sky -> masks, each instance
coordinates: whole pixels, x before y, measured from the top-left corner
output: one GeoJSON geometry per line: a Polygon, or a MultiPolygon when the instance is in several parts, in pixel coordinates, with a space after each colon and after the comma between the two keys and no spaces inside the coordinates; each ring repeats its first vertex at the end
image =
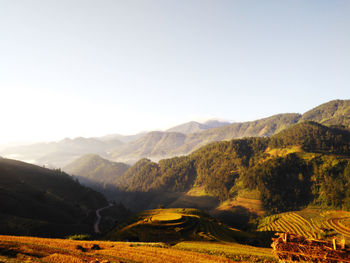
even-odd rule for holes
{"type": "Polygon", "coordinates": [[[1,116],[0,143],[46,141],[81,136],[86,137],[117,133],[130,134],[148,130],[159,130],[192,120],[199,121],[216,118],[232,121],[248,121],[286,112],[302,113],[318,105],[334,99],[350,99],[350,1],[294,0],[287,1],[181,0],[59,0],[0,0],[0,110],[1,116]]]}

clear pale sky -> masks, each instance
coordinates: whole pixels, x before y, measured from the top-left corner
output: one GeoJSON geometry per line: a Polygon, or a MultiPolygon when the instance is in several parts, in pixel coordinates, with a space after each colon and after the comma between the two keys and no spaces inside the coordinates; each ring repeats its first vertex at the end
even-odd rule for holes
{"type": "Polygon", "coordinates": [[[1,116],[0,143],[15,141],[38,141],[59,140],[65,137],[88,136],[98,136],[113,133],[130,134],[145,130],[162,129],[191,120],[218,118],[234,121],[247,121],[285,112],[304,112],[320,104],[333,99],[350,99],[350,1],[304,1],[292,0],[288,1],[160,0],[126,0],[122,1],[90,0],[21,0],[0,0],[0,108],[1,116]]]}

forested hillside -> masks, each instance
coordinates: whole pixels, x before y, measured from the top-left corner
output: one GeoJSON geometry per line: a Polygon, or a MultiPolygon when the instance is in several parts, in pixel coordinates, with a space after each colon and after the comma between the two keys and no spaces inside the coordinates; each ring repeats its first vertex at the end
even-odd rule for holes
{"type": "Polygon", "coordinates": [[[203,147],[189,155],[162,160],[156,163],[146,159],[142,159],[133,166],[122,176],[116,180],[116,184],[121,190],[129,192],[184,192],[196,189],[204,189],[204,194],[215,197],[222,201],[238,196],[247,191],[258,193],[258,197],[267,211],[276,212],[299,208],[312,203],[317,205],[344,208],[349,208],[350,193],[345,186],[350,186],[350,164],[349,160],[350,150],[350,132],[344,129],[332,128],[313,122],[302,122],[271,137],[236,139],[229,141],[213,143],[203,147]]]}
{"type": "Polygon", "coordinates": [[[13,160],[0,158],[0,234],[30,235],[58,237],[63,237],[70,234],[79,233],[87,233],[91,231],[94,218],[95,209],[106,206],[107,202],[103,195],[91,189],[81,185],[70,176],[58,170],[51,170],[37,166],[13,160]]]}
{"type": "Polygon", "coordinates": [[[302,121],[306,120],[313,121],[326,125],[338,125],[350,128],[350,100],[334,100],[316,107],[313,109],[303,114],[301,120],[302,121]]]}

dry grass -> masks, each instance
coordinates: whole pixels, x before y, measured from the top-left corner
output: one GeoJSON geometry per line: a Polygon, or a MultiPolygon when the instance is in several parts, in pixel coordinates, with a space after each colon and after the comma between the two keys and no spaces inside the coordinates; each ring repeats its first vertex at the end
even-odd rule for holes
{"type": "Polygon", "coordinates": [[[193,251],[215,255],[219,255],[224,256],[231,259],[235,261],[243,262],[278,262],[277,258],[272,254],[272,249],[268,248],[254,247],[247,245],[243,245],[235,243],[228,243],[206,242],[181,242],[174,246],[177,249],[193,251]]]}
{"type": "Polygon", "coordinates": [[[81,241],[61,239],[55,239],[28,237],[8,236],[0,236],[0,250],[2,255],[1,259],[5,262],[49,262],[54,263],[59,262],[61,263],[70,262],[76,263],[85,262],[147,262],[151,263],[178,262],[199,262],[206,263],[223,262],[228,263],[233,261],[227,258],[214,255],[205,254],[191,251],[185,251],[174,249],[151,246],[146,243],[140,244],[133,246],[133,243],[125,242],[89,241],[81,241]],[[98,250],[93,249],[93,245],[98,245],[98,250]]]}
{"type": "Polygon", "coordinates": [[[55,253],[51,255],[43,258],[42,260],[46,262],[53,262],[70,263],[82,263],[87,262],[75,256],[66,255],[55,253]]]}

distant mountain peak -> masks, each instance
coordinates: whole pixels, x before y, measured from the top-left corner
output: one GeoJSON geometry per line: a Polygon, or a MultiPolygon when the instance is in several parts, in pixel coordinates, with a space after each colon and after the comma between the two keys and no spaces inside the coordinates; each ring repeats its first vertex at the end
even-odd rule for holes
{"type": "Polygon", "coordinates": [[[218,119],[211,119],[201,123],[202,122],[191,121],[171,128],[165,131],[168,132],[180,132],[178,133],[188,134],[201,132],[212,128],[216,128],[231,124],[229,122],[225,122],[221,121],[218,119]]]}

